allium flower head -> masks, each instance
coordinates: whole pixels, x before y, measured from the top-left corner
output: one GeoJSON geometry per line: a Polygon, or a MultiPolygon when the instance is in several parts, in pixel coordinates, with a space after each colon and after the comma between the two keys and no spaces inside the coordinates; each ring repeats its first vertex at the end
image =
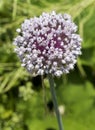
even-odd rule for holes
{"type": "Polygon", "coordinates": [[[73,21],[72,20],[70,15],[66,14],[62,15],[63,14],[57,14],[54,11],[50,13],[43,13],[38,17],[27,19],[22,23],[21,28],[22,29],[18,28],[17,31],[20,34],[15,38],[14,43],[16,45],[16,49],[15,50],[21,60],[22,64],[22,66],[26,67],[28,71],[32,74],[38,75],[42,75],[50,73],[54,75],[55,76],[60,76],[64,73],[68,73],[70,70],[74,68],[74,63],[75,65],[78,55],[82,54],[81,53],[81,41],[82,41],[79,35],[77,33],[76,35],[77,27],[73,21]]]}

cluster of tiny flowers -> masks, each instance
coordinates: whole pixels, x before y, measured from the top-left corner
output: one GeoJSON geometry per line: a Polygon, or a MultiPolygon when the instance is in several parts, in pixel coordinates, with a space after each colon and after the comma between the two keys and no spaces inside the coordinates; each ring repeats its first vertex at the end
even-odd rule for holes
{"type": "Polygon", "coordinates": [[[18,28],[17,31],[20,34],[14,39],[14,43],[16,46],[15,50],[19,57],[22,63],[22,66],[26,67],[29,72],[34,75],[42,75],[50,73],[55,76],[60,76],[64,73],[69,73],[70,70],[74,68],[74,63],[75,65],[78,55],[82,54],[81,53],[81,42],[82,40],[78,34],[76,34],[77,28],[77,27],[73,21],[72,20],[70,15],[66,14],[57,14],[54,11],[50,13],[43,13],[38,17],[27,19],[22,23],[21,28],[22,29],[18,28]]]}

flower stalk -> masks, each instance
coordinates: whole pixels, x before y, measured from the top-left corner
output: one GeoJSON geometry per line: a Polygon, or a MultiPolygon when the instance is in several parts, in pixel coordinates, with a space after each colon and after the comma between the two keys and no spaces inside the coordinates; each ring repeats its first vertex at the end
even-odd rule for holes
{"type": "Polygon", "coordinates": [[[53,74],[48,74],[48,78],[50,86],[50,89],[52,97],[53,102],[56,115],[58,121],[59,129],[60,130],[65,130],[63,128],[62,119],[59,112],[58,106],[57,99],[54,86],[54,81],[52,75],[53,74]]]}

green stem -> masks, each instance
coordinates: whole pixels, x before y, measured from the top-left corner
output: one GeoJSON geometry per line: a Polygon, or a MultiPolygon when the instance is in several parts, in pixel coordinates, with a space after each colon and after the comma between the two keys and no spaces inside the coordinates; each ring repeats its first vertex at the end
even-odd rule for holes
{"type": "Polygon", "coordinates": [[[58,108],[57,99],[54,86],[54,82],[53,78],[51,74],[48,74],[48,76],[50,87],[51,92],[54,106],[55,111],[58,122],[59,126],[59,130],[63,130],[62,119],[59,112],[58,108]]]}

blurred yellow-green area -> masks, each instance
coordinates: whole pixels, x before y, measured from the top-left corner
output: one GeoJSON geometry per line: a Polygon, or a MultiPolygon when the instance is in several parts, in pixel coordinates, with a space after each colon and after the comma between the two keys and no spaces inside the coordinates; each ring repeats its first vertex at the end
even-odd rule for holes
{"type": "Polygon", "coordinates": [[[38,16],[43,12],[50,12],[54,10],[58,13],[69,13],[72,17],[74,21],[78,26],[78,32],[81,36],[83,40],[82,47],[82,54],[79,58],[74,70],[69,73],[68,75],[64,75],[59,78],[55,78],[56,90],[57,97],[61,115],[63,120],[64,130],[95,130],[95,0],[0,0],[0,130],[58,130],[57,121],[55,115],[48,83],[47,77],[43,77],[43,83],[40,76],[35,77],[31,77],[25,69],[20,66],[20,62],[16,54],[14,53],[13,40],[16,36],[16,28],[20,27],[21,23],[27,18],[38,16]],[[44,83],[44,88],[42,87],[44,83]]]}

